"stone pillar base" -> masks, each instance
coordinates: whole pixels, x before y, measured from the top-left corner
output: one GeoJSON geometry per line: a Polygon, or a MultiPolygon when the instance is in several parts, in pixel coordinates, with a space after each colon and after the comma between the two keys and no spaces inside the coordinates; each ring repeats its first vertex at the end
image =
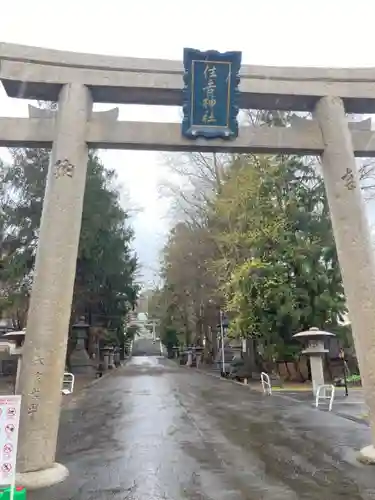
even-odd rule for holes
{"type": "Polygon", "coordinates": [[[358,456],[358,461],[364,464],[371,465],[375,465],[375,447],[374,445],[370,445],[361,449],[358,456]]]}
{"type": "Polygon", "coordinates": [[[58,463],[54,463],[50,468],[37,471],[22,473],[16,473],[16,484],[24,487],[28,490],[34,490],[51,486],[62,482],[68,477],[69,473],[68,469],[63,465],[58,463]]]}

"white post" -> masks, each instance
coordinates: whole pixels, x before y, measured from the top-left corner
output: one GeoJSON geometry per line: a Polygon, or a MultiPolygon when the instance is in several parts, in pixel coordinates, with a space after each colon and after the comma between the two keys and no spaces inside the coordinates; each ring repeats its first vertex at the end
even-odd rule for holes
{"type": "Polygon", "coordinates": [[[325,147],[322,157],[323,172],[332,223],[352,328],[360,369],[366,403],[368,407],[372,439],[372,444],[361,450],[360,459],[367,462],[375,463],[375,339],[374,331],[375,319],[375,274],[374,251],[372,247],[369,228],[361,193],[359,176],[355,160],[351,136],[342,99],[335,97],[323,97],[317,104],[315,114],[320,126],[325,147]]]}
{"type": "Polygon", "coordinates": [[[316,396],[317,390],[319,386],[324,385],[325,381],[324,380],[323,355],[310,355],[310,360],[311,374],[313,391],[313,395],[316,396]]]}
{"type": "Polygon", "coordinates": [[[63,480],[67,475],[67,468],[55,463],[55,457],[61,402],[61,390],[65,365],[66,350],[81,223],[88,157],[86,138],[87,123],[92,110],[92,99],[89,91],[83,84],[65,84],[60,93],[55,124],[56,138],[54,142],[48,174],[41,221],[33,284],[24,345],[20,377],[20,389],[22,400],[18,462],[19,471],[18,482],[29,489],[52,485],[63,480]]]}
{"type": "Polygon", "coordinates": [[[222,367],[222,372],[224,376],[225,374],[225,356],[224,337],[224,333],[223,316],[223,312],[224,311],[220,310],[220,322],[221,342],[221,347],[222,367]]]}

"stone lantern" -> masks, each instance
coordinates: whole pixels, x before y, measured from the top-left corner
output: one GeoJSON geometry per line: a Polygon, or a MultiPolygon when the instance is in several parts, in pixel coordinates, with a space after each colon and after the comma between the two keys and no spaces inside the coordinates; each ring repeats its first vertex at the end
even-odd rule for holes
{"type": "Polygon", "coordinates": [[[88,333],[90,325],[86,323],[85,318],[81,317],[78,322],[73,325],[72,328],[73,336],[76,341],[76,344],[70,356],[70,363],[73,374],[84,374],[91,375],[95,373],[95,370],[92,362],[86,349],[86,343],[88,339],[88,333]]]}
{"type": "Polygon", "coordinates": [[[7,342],[9,342],[8,347],[8,351],[11,356],[17,356],[17,367],[15,385],[15,394],[18,394],[19,388],[19,382],[22,360],[22,348],[24,343],[26,331],[24,329],[20,331],[12,331],[4,334],[3,339],[7,342]]]}
{"type": "Polygon", "coordinates": [[[329,351],[324,347],[325,339],[336,336],[335,334],[320,330],[316,327],[312,327],[307,331],[303,331],[292,336],[301,341],[307,341],[307,346],[301,353],[308,356],[310,360],[312,384],[314,397],[316,394],[317,388],[325,383],[324,378],[324,370],[323,363],[324,355],[329,351]]]}

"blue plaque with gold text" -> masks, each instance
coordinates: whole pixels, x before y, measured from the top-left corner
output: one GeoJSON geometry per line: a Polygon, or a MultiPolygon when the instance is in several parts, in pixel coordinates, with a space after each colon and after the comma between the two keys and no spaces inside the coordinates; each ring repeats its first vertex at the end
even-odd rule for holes
{"type": "Polygon", "coordinates": [[[184,48],[184,69],[183,110],[182,135],[190,139],[201,137],[208,139],[218,138],[229,139],[238,137],[238,124],[237,120],[238,110],[238,98],[239,92],[238,87],[240,79],[239,74],[241,63],[241,52],[228,52],[222,53],[212,50],[204,52],[189,48],[184,48]]]}

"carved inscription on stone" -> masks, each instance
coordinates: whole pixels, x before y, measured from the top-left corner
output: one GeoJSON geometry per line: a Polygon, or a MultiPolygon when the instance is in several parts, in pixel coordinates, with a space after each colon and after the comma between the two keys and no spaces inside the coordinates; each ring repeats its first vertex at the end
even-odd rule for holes
{"type": "Polygon", "coordinates": [[[64,160],[57,160],[54,166],[54,175],[56,179],[62,177],[66,176],[72,178],[74,173],[75,166],[71,163],[70,163],[68,159],[65,158],[64,160]]]}
{"type": "Polygon", "coordinates": [[[28,415],[32,415],[38,412],[40,395],[40,385],[42,377],[41,367],[45,365],[44,357],[37,356],[34,360],[33,365],[41,368],[36,372],[35,377],[34,385],[29,393],[29,395],[32,401],[28,407],[28,415]]]}
{"type": "Polygon", "coordinates": [[[38,404],[34,403],[31,403],[28,407],[28,414],[30,415],[35,414],[38,410],[38,404]]]}
{"type": "Polygon", "coordinates": [[[356,185],[354,178],[354,175],[352,169],[348,168],[347,167],[346,172],[341,178],[344,182],[346,188],[350,191],[355,189],[356,185]]]}

